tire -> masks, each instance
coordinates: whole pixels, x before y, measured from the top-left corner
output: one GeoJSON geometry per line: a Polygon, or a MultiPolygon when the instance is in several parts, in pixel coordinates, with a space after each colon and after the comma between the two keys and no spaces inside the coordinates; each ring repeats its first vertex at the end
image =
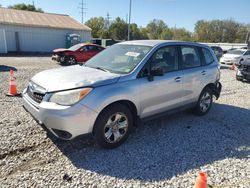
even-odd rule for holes
{"type": "Polygon", "coordinates": [[[131,131],[133,124],[133,118],[131,113],[129,109],[125,106],[121,104],[115,104],[103,110],[98,117],[94,126],[94,137],[98,145],[104,148],[108,149],[112,149],[117,147],[124,143],[128,137],[131,131]]]}
{"type": "Polygon", "coordinates": [[[239,77],[236,76],[236,80],[239,81],[243,81],[243,79],[239,77]]]}
{"type": "Polygon", "coordinates": [[[65,64],[63,65],[75,65],[77,62],[75,57],[73,56],[67,56],[69,57],[65,57],[65,64]]]}
{"type": "Polygon", "coordinates": [[[212,106],[213,100],[213,94],[210,88],[206,87],[207,88],[204,88],[199,97],[199,99],[197,103],[195,108],[194,109],[195,114],[201,116],[202,116],[208,113],[210,110],[212,106]]]}

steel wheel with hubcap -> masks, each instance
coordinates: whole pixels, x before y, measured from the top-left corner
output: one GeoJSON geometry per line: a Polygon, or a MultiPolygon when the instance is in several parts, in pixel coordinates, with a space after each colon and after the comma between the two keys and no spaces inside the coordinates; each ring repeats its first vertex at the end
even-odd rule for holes
{"type": "Polygon", "coordinates": [[[133,122],[132,114],[131,113],[127,107],[121,104],[115,104],[103,110],[97,119],[94,128],[94,136],[98,144],[102,147],[111,149],[119,146],[120,145],[128,138],[133,122]]]}

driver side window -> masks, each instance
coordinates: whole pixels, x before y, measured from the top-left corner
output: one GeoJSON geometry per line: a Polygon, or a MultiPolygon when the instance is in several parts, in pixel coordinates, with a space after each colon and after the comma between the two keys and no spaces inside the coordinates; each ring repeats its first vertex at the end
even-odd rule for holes
{"type": "Polygon", "coordinates": [[[176,47],[172,46],[167,46],[169,47],[165,47],[161,48],[155,52],[151,58],[151,69],[156,69],[161,68],[163,69],[165,73],[174,71],[178,70],[177,52],[177,51],[176,47]]]}
{"type": "Polygon", "coordinates": [[[89,50],[88,46],[83,46],[85,47],[82,47],[81,51],[84,52],[88,52],[89,50]]]}
{"type": "Polygon", "coordinates": [[[244,55],[250,55],[250,50],[248,51],[246,51],[244,55]]]}

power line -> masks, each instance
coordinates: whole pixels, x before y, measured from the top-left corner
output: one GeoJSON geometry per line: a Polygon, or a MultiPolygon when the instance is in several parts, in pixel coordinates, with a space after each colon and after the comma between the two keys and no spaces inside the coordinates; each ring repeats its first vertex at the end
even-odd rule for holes
{"type": "Polygon", "coordinates": [[[84,16],[87,12],[86,13],[87,8],[86,7],[86,2],[85,4],[84,0],[81,1],[83,2],[79,3],[80,5],[80,7],[78,7],[80,10],[81,17],[82,21],[81,21],[83,25],[84,20],[83,22],[84,18],[84,16]]]}

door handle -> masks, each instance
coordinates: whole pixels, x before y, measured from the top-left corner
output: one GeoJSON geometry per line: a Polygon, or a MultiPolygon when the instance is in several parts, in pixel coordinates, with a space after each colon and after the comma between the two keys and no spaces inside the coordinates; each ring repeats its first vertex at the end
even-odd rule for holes
{"type": "Polygon", "coordinates": [[[175,80],[175,82],[181,82],[181,78],[183,77],[176,77],[175,80]]]}
{"type": "Polygon", "coordinates": [[[206,75],[206,71],[202,71],[201,73],[202,75],[206,75]]]}

